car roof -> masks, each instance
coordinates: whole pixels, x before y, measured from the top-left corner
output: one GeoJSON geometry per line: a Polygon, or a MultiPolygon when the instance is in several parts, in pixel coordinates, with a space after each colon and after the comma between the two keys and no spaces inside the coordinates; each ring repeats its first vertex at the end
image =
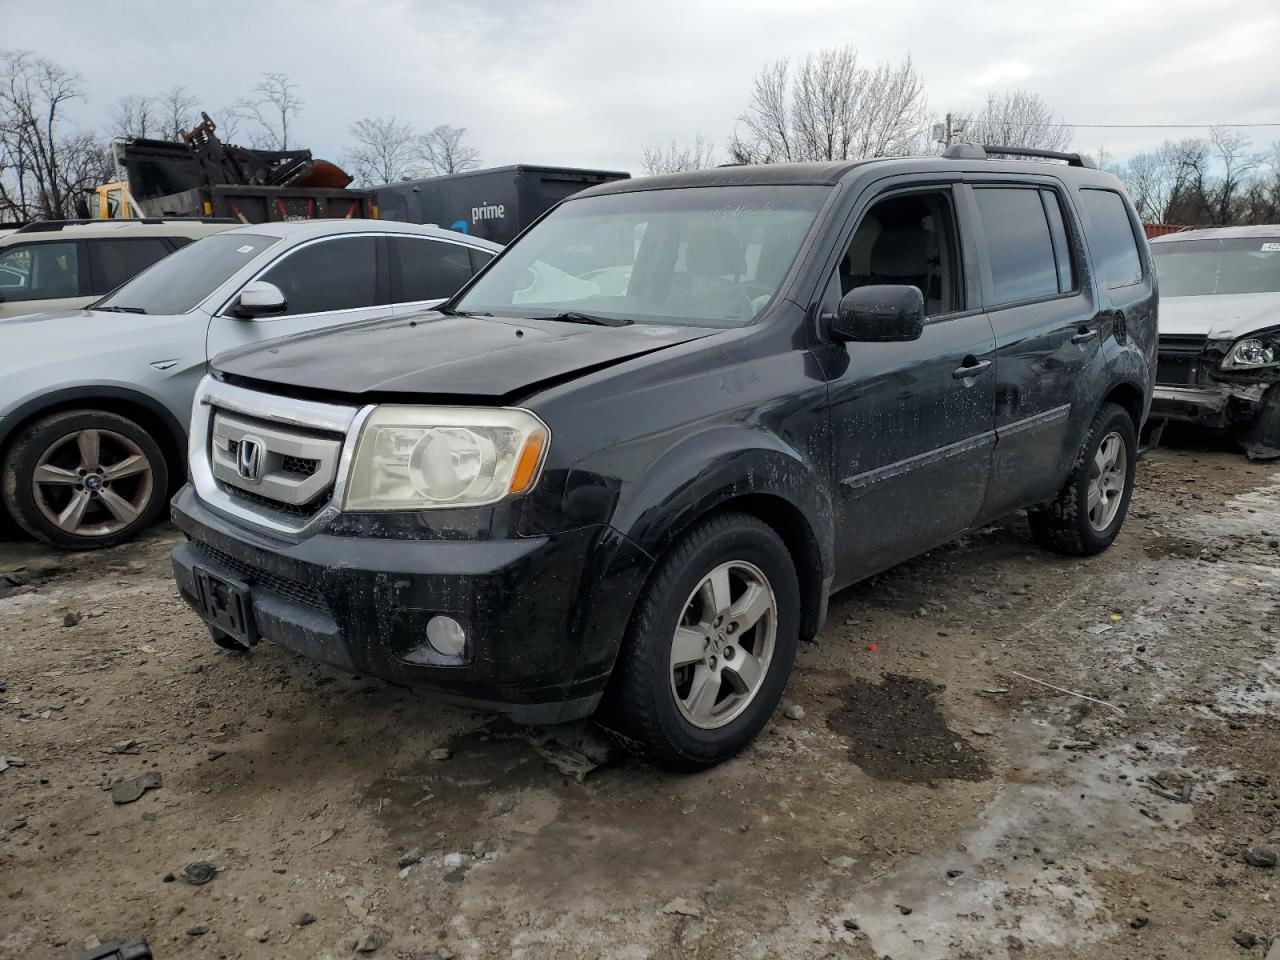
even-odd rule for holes
{"type": "Polygon", "coordinates": [[[0,232],[0,242],[8,243],[23,242],[41,242],[74,239],[144,237],[189,237],[193,239],[228,230],[234,225],[227,222],[209,222],[204,220],[177,218],[155,220],[148,218],[147,220],[111,219],[89,222],[73,222],[39,221],[11,233],[0,232]]]}
{"type": "MultiPolygon", "coordinates": [[[[992,147],[992,156],[959,155],[882,158],[824,162],[729,165],[708,169],[615,181],[595,186],[573,195],[575,199],[580,197],[688,187],[773,185],[821,185],[834,186],[869,167],[892,168],[895,172],[910,173],[953,171],[958,173],[995,171],[1012,176],[1044,176],[1047,172],[1080,183],[1116,184],[1115,178],[1090,166],[1054,162],[1048,163],[1041,159],[1007,159],[999,156],[992,147]]],[[[1055,155],[1055,159],[1065,159],[1073,154],[1055,155]]]]}
{"type": "Polygon", "coordinates": [[[433,225],[426,225],[390,220],[353,218],[349,219],[322,219],[251,224],[235,228],[230,232],[250,233],[262,236],[277,237],[294,241],[350,233],[369,233],[402,234],[431,237],[452,242],[460,243],[495,252],[502,250],[502,245],[433,225]]]}
{"type": "Polygon", "coordinates": [[[1280,224],[1263,225],[1186,229],[1175,233],[1165,234],[1151,239],[1151,244],[1194,240],[1217,239],[1238,239],[1280,237],[1280,224]]]}

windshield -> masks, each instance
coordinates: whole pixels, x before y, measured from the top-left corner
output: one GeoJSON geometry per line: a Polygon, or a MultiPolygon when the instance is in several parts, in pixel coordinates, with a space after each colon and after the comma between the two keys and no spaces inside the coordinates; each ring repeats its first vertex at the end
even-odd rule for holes
{"type": "Polygon", "coordinates": [[[93,305],[90,309],[121,309],[156,314],[182,314],[191,310],[266,248],[278,242],[278,238],[231,231],[209,236],[187,245],[161,260],[93,305]]]}
{"type": "Polygon", "coordinates": [[[555,317],[567,313],[651,323],[731,327],[751,322],[775,295],[830,188],[814,186],[734,186],[643,191],[573,199],[562,205],[510,248],[455,305],[462,312],[538,318],[555,317]]]}
{"type": "Polygon", "coordinates": [[[1241,238],[1174,241],[1150,244],[1162,296],[1167,297],[1280,292],[1280,235],[1273,237],[1241,238]]]}

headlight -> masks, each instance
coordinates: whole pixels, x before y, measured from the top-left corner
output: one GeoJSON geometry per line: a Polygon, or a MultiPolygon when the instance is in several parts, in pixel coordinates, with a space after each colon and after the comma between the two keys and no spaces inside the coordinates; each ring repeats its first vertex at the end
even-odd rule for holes
{"type": "Polygon", "coordinates": [[[1274,365],[1280,362],[1280,349],[1274,341],[1255,338],[1248,338],[1236,342],[1224,359],[1222,364],[1223,368],[1234,369],[1262,367],[1274,365]]]}
{"type": "Polygon", "coordinates": [[[511,408],[422,407],[387,405],[375,407],[362,426],[347,479],[343,509],[351,511],[378,511],[483,506],[530,490],[536,482],[549,445],[549,430],[532,412],[511,408]]]}

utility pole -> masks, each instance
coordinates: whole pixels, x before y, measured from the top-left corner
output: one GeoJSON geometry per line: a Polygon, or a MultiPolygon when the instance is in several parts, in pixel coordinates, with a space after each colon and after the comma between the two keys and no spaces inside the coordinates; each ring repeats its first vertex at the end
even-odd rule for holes
{"type": "Polygon", "coordinates": [[[932,129],[933,140],[949,148],[956,138],[964,132],[965,122],[957,117],[953,122],[953,113],[947,112],[943,123],[934,123],[932,129]]]}

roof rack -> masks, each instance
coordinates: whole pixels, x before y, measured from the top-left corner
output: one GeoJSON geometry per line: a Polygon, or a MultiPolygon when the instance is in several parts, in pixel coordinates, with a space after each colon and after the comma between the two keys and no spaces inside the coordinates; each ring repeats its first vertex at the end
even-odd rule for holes
{"type": "Polygon", "coordinates": [[[170,223],[211,223],[216,224],[227,223],[242,224],[236,218],[188,217],[149,217],[147,218],[123,218],[119,219],[101,218],[85,218],[58,220],[35,221],[18,228],[15,233],[52,232],[71,226],[101,224],[124,224],[128,223],[152,225],[170,223]]]}
{"type": "Polygon", "coordinates": [[[1096,165],[1091,159],[1079,154],[1025,147],[984,144],[958,143],[946,148],[942,157],[954,159],[990,159],[992,155],[1019,157],[1065,161],[1070,166],[1096,169],[1096,165]]]}

